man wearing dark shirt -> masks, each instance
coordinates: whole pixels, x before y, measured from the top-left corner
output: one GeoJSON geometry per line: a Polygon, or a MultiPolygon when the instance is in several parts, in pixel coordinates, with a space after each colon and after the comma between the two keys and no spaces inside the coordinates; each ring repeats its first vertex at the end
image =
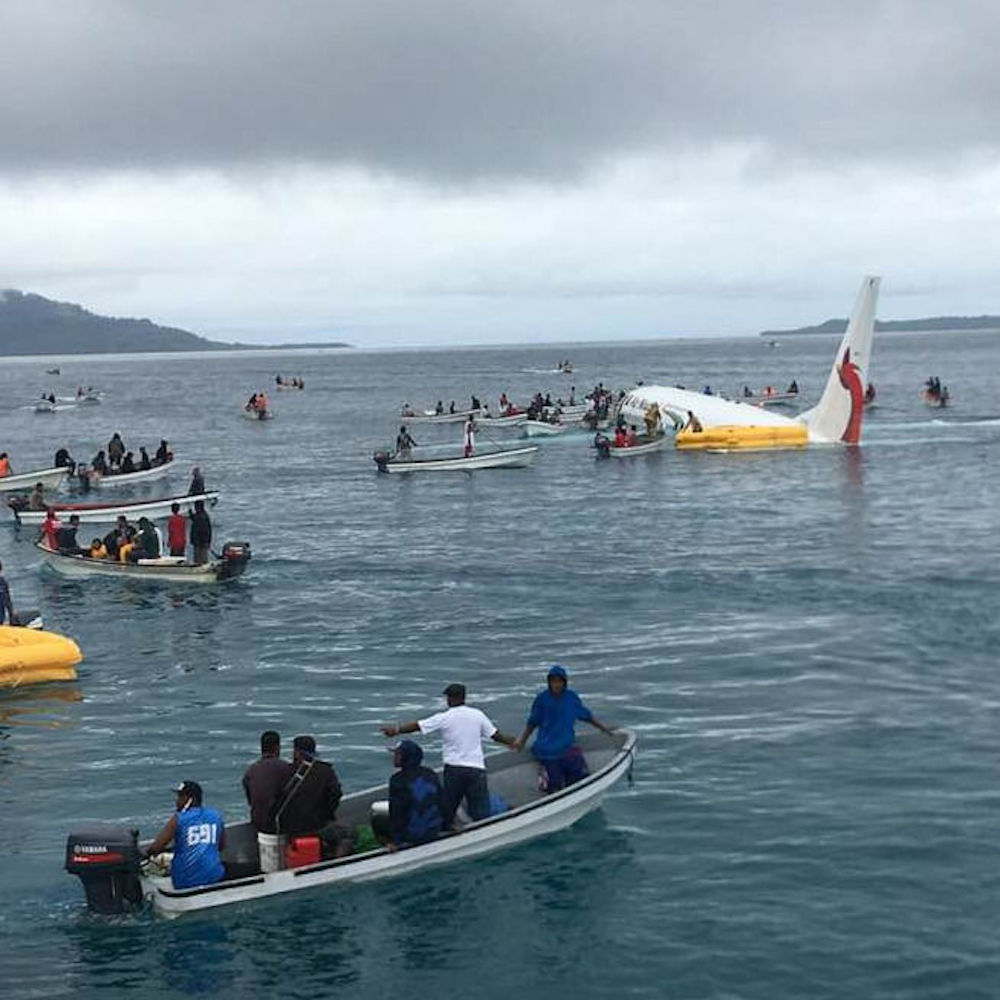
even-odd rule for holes
{"type": "Polygon", "coordinates": [[[80,523],[78,515],[74,514],[69,517],[69,523],[58,528],[56,532],[56,536],[58,551],[65,554],[79,554],[84,551],[79,547],[77,540],[77,531],[80,523]]]}
{"type": "Polygon", "coordinates": [[[5,616],[8,623],[14,625],[14,611],[8,583],[2,574],[2,563],[0,563],[0,624],[4,624],[5,616]]]}
{"type": "Polygon", "coordinates": [[[194,508],[189,516],[191,520],[190,541],[193,548],[193,561],[197,566],[206,563],[208,559],[212,537],[212,528],[210,518],[201,499],[194,502],[194,508]]]}
{"type": "Polygon", "coordinates": [[[261,757],[247,768],[242,781],[247,800],[251,810],[251,823],[258,832],[272,834],[276,832],[274,814],[283,789],[294,772],[293,765],[280,758],[280,737],[277,732],[268,730],[261,734],[261,757]]]}
{"type": "Polygon", "coordinates": [[[312,736],[302,735],[294,738],[293,777],[286,788],[283,804],[278,809],[278,827],[281,833],[291,836],[318,834],[323,842],[325,854],[341,857],[350,853],[352,841],[351,831],[336,824],[336,813],[342,794],[340,782],[332,765],[316,757],[316,742],[312,736]]]}
{"type": "Polygon", "coordinates": [[[433,840],[441,833],[444,826],[444,809],[442,788],[436,772],[422,765],[423,751],[419,745],[409,740],[403,740],[394,747],[394,764],[397,769],[389,781],[389,812],[390,834],[389,849],[393,850],[433,840]]]}

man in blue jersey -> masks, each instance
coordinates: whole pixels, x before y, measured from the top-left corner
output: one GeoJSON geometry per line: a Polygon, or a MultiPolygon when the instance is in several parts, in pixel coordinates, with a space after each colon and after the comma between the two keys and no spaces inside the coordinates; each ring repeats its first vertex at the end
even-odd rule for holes
{"type": "Polygon", "coordinates": [[[185,781],[176,788],[176,811],[145,852],[147,857],[159,853],[173,842],[173,859],[171,867],[171,877],[175,889],[183,889],[215,883],[226,877],[220,853],[225,844],[224,821],[219,811],[202,806],[202,788],[197,782],[185,781]]]}
{"type": "Polygon", "coordinates": [[[576,693],[568,688],[566,669],[559,665],[552,665],[547,674],[547,688],[535,697],[523,732],[513,747],[519,751],[537,728],[538,734],[531,750],[542,766],[540,781],[546,791],[557,791],[587,776],[589,772],[583,754],[575,744],[575,720],[583,720],[610,735],[612,730],[597,719],[576,693]]]}

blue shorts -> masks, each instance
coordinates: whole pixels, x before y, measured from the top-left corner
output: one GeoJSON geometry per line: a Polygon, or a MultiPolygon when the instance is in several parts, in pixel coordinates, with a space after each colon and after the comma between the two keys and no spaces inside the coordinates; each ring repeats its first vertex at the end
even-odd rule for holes
{"type": "Polygon", "coordinates": [[[557,791],[578,781],[588,776],[589,772],[584,755],[578,746],[572,746],[558,758],[542,759],[540,762],[545,768],[549,792],[557,791]]]}

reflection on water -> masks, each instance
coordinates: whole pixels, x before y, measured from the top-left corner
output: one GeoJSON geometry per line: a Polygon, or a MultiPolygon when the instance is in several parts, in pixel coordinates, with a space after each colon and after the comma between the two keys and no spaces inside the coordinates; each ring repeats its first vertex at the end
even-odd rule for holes
{"type": "Polygon", "coordinates": [[[68,713],[59,710],[60,705],[82,701],[84,696],[76,682],[59,682],[13,689],[0,687],[0,739],[8,738],[2,725],[21,726],[27,725],[45,728],[60,728],[69,722],[68,713]]]}

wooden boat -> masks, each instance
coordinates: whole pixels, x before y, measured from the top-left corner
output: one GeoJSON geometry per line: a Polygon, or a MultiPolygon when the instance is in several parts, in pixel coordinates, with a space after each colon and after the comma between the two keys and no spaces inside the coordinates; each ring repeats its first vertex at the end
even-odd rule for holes
{"type": "Polygon", "coordinates": [[[148,469],[140,469],[130,473],[112,473],[105,475],[91,475],[91,485],[96,488],[111,488],[138,483],[152,482],[170,475],[176,465],[175,459],[170,459],[169,461],[159,465],[155,465],[148,469]]]}
{"type": "Polygon", "coordinates": [[[65,467],[56,467],[17,474],[0,478],[0,493],[30,492],[40,482],[44,488],[49,489],[59,486],[69,474],[69,469],[65,467]]]}
{"type": "Polygon", "coordinates": [[[617,447],[611,442],[607,453],[613,458],[630,458],[648,454],[661,449],[666,445],[667,437],[666,433],[661,432],[651,437],[645,434],[637,436],[637,443],[631,446],[617,447]]]}
{"type": "Polygon", "coordinates": [[[385,452],[376,452],[373,457],[379,472],[390,473],[437,471],[473,471],[477,469],[523,467],[530,465],[538,451],[537,445],[478,452],[469,457],[455,456],[450,457],[401,460],[385,452]]]}
{"type": "Polygon", "coordinates": [[[30,684],[76,679],[76,666],[82,659],[81,651],[73,640],[57,634],[34,628],[0,625],[0,687],[18,687],[30,684]]]}
{"type": "MultiPolygon", "coordinates": [[[[216,505],[219,498],[218,491],[208,491],[201,494],[175,496],[133,503],[55,503],[50,504],[62,521],[75,513],[82,524],[114,524],[120,515],[132,521],[144,516],[152,520],[167,517],[171,512],[172,504],[177,503],[185,514],[191,511],[196,501],[201,500],[209,507],[216,505]]],[[[41,524],[47,514],[45,510],[36,511],[12,507],[15,520],[22,524],[41,524]]]]}
{"type": "MultiPolygon", "coordinates": [[[[168,917],[309,889],[332,891],[349,884],[405,875],[421,869],[489,853],[567,828],[598,807],[606,793],[623,777],[631,773],[637,735],[624,728],[608,737],[599,733],[587,734],[578,741],[589,766],[590,776],[558,792],[544,795],[537,787],[538,764],[528,754],[507,752],[486,757],[490,790],[511,808],[428,842],[393,851],[382,847],[341,858],[265,873],[260,870],[256,832],[249,822],[227,824],[223,860],[234,877],[211,885],[175,890],[168,874],[153,863],[138,869],[138,838],[133,830],[110,826],[79,830],[68,837],[66,868],[83,879],[91,907],[109,912],[124,909],[126,900],[151,902],[155,913],[168,917]],[[109,888],[116,877],[115,891],[109,888]]],[[[370,824],[375,802],[386,799],[386,783],[343,798],[338,809],[338,823],[352,829],[370,824]]]]}
{"type": "Polygon", "coordinates": [[[34,543],[50,567],[61,575],[74,578],[99,576],[147,580],[159,582],[208,584],[231,580],[243,574],[251,557],[250,544],[242,542],[227,542],[223,547],[220,557],[208,563],[196,565],[180,557],[165,557],[150,560],[144,559],[134,563],[62,553],[48,548],[42,541],[34,543]]]}

